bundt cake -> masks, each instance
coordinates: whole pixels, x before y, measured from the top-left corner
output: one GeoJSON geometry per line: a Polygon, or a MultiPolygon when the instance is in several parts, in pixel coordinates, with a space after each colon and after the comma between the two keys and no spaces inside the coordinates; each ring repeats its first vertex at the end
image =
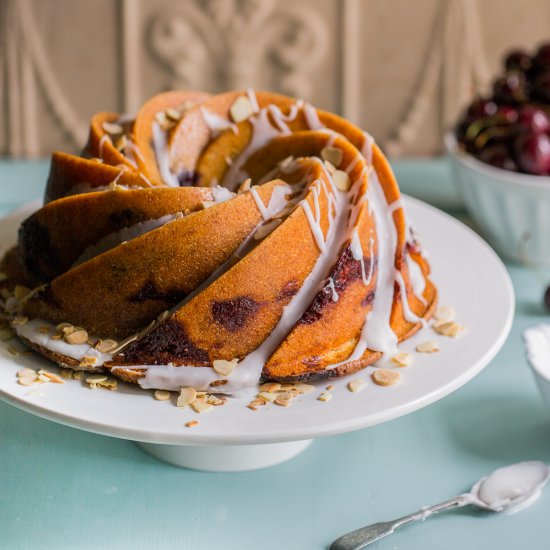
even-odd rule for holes
{"type": "Polygon", "coordinates": [[[396,352],[398,344],[421,328],[434,310],[438,292],[429,277],[430,268],[406,216],[396,182],[387,161],[370,136],[345,119],[314,108],[308,102],[270,93],[248,90],[212,95],[182,91],[163,93],[146,102],[134,118],[104,111],[92,117],[89,139],[81,156],[54,152],[43,206],[20,225],[18,243],[2,259],[4,306],[21,341],[60,365],[83,370],[108,369],[112,374],[146,388],[174,390],[187,385],[229,394],[262,381],[290,382],[323,380],[350,374],[396,352]]]}

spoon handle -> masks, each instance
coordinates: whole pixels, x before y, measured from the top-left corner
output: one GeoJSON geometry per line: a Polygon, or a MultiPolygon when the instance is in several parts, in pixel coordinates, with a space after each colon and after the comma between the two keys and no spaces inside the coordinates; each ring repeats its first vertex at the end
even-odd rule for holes
{"type": "Polygon", "coordinates": [[[376,541],[392,533],[397,528],[410,522],[422,519],[423,520],[435,513],[454,508],[458,508],[472,503],[471,495],[467,494],[463,494],[456,497],[423,509],[411,514],[392,521],[376,523],[353,531],[335,540],[330,547],[330,550],[359,550],[376,541]]]}

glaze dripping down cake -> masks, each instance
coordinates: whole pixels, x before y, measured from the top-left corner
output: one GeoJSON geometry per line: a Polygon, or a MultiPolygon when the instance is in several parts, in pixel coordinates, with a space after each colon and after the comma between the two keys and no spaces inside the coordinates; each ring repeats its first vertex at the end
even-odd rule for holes
{"type": "Polygon", "coordinates": [[[81,156],[54,152],[43,206],[21,224],[18,242],[2,259],[4,305],[21,340],[61,366],[85,370],[107,369],[116,376],[148,388],[173,390],[188,386],[230,393],[262,381],[296,382],[328,379],[350,374],[396,352],[398,343],[422,328],[436,306],[437,294],[425,256],[406,217],[397,184],[385,157],[369,135],[339,116],[313,108],[309,103],[276,94],[246,90],[215,95],[180,90],[157,95],[145,103],[134,118],[104,111],[92,117],[89,140],[81,156]]]}

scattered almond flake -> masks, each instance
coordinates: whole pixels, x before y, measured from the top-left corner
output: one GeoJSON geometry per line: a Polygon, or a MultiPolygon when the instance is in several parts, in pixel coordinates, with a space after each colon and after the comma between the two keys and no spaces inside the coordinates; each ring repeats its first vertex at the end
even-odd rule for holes
{"type": "Polygon", "coordinates": [[[433,326],[434,331],[441,335],[449,337],[456,337],[462,333],[464,329],[464,327],[453,321],[449,322],[438,324],[433,326]]]}
{"type": "Polygon", "coordinates": [[[20,352],[19,351],[19,350],[12,346],[11,345],[8,349],[8,352],[14,356],[18,356],[20,352]]]}
{"type": "Polygon", "coordinates": [[[89,356],[85,356],[80,360],[79,365],[81,367],[86,367],[95,366],[97,362],[97,358],[95,357],[89,356]]]}
{"type": "Polygon", "coordinates": [[[400,373],[393,370],[380,368],[376,370],[372,373],[372,378],[374,382],[378,385],[383,386],[390,386],[395,384],[400,381],[401,376],[400,373]]]}
{"type": "Polygon", "coordinates": [[[175,122],[179,121],[182,117],[182,113],[176,109],[172,108],[168,108],[165,112],[166,117],[175,122]]]}
{"type": "Polygon", "coordinates": [[[406,367],[411,365],[414,360],[414,358],[412,354],[405,352],[399,352],[392,357],[391,360],[393,363],[400,367],[406,367]]]}
{"type": "Polygon", "coordinates": [[[317,399],[320,401],[325,402],[326,402],[330,401],[333,397],[332,393],[325,391],[320,394],[317,399]]]}
{"type": "Polygon", "coordinates": [[[73,333],[65,334],[64,340],[69,344],[73,344],[77,345],[86,343],[88,339],[88,334],[86,330],[81,328],[79,329],[75,329],[73,333]]]}
{"type": "Polygon", "coordinates": [[[102,125],[103,130],[109,134],[110,134],[114,135],[123,133],[123,128],[120,124],[112,122],[104,121],[102,125]]]}
{"type": "Polygon", "coordinates": [[[229,361],[223,360],[213,360],[213,369],[219,374],[223,376],[231,376],[235,368],[235,363],[229,361]]]}
{"type": "Polygon", "coordinates": [[[279,383],[273,382],[269,382],[263,384],[259,386],[260,391],[263,392],[275,392],[281,389],[281,384],[279,383]]]}
{"type": "Polygon", "coordinates": [[[40,397],[45,395],[44,392],[37,388],[26,392],[25,396],[26,395],[30,397],[40,397]]]}
{"type": "Polygon", "coordinates": [[[115,340],[109,339],[105,339],[107,340],[100,340],[96,343],[95,348],[96,349],[102,353],[107,353],[115,349],[118,345],[118,344],[115,340]]]}
{"type": "Polygon", "coordinates": [[[44,373],[39,373],[37,377],[37,381],[42,382],[50,382],[50,380],[48,376],[44,373]]]}
{"type": "Polygon", "coordinates": [[[278,396],[274,393],[269,392],[265,391],[262,391],[264,392],[259,392],[256,397],[269,402],[274,402],[278,396]]]}
{"type": "Polygon", "coordinates": [[[282,383],[280,387],[280,391],[286,392],[295,388],[295,385],[292,383],[282,383]]]}
{"type": "Polygon", "coordinates": [[[20,378],[31,375],[35,377],[36,373],[33,369],[27,368],[23,368],[17,372],[17,377],[20,378]]]}
{"type": "Polygon", "coordinates": [[[335,389],[335,386],[333,385],[328,385],[327,387],[326,385],[326,390],[331,391],[335,389]]]}
{"type": "Polygon", "coordinates": [[[214,406],[219,406],[225,403],[225,401],[215,395],[209,395],[207,398],[206,402],[214,406]]]}
{"type": "Polygon", "coordinates": [[[257,411],[257,407],[252,403],[254,402],[252,402],[245,406],[248,406],[246,407],[253,411],[257,411]]]}
{"type": "Polygon", "coordinates": [[[343,155],[343,151],[338,148],[328,146],[321,150],[321,158],[325,161],[330,162],[334,167],[338,167],[342,161],[343,155]]]}
{"type": "Polygon", "coordinates": [[[185,423],[185,426],[189,428],[195,427],[195,426],[199,425],[199,422],[197,420],[193,420],[185,423]]]}
{"type": "Polygon", "coordinates": [[[454,321],[455,317],[455,311],[453,307],[449,306],[439,306],[434,314],[434,318],[439,322],[449,322],[454,321]]]}
{"type": "Polygon", "coordinates": [[[18,383],[21,385],[26,386],[30,386],[35,384],[37,379],[38,378],[34,375],[30,376],[30,375],[23,377],[22,377],[18,379],[18,383]]]}
{"type": "Polygon", "coordinates": [[[73,378],[76,380],[82,380],[83,376],[83,372],[81,371],[74,371],[73,374],[73,378]]]}
{"type": "Polygon", "coordinates": [[[243,96],[239,96],[234,103],[230,106],[230,115],[232,119],[236,124],[247,119],[253,114],[253,107],[250,101],[247,97],[243,96]]]}
{"type": "Polygon", "coordinates": [[[416,351],[420,352],[421,353],[431,353],[438,352],[439,348],[436,342],[432,341],[426,341],[421,343],[416,346],[416,351]]]}
{"type": "Polygon", "coordinates": [[[43,325],[36,328],[37,332],[41,334],[48,334],[50,331],[50,327],[45,325],[43,325]]]}
{"type": "Polygon", "coordinates": [[[69,328],[74,328],[72,324],[64,322],[65,323],[61,323],[56,326],[56,330],[60,331],[64,331],[64,329],[69,328]]]}
{"type": "Polygon", "coordinates": [[[103,375],[91,375],[93,376],[88,376],[86,379],[86,383],[90,385],[94,385],[94,386],[104,382],[107,380],[107,376],[103,375]]]}
{"type": "Polygon", "coordinates": [[[277,394],[274,403],[280,406],[284,407],[289,406],[291,402],[293,397],[290,393],[286,392],[284,392],[277,394]]]}
{"type": "Polygon", "coordinates": [[[64,384],[64,382],[61,377],[54,373],[50,372],[46,372],[40,376],[44,376],[48,378],[51,382],[59,384],[64,384]]]}
{"type": "Polygon", "coordinates": [[[267,403],[267,401],[263,398],[258,397],[252,401],[249,405],[250,405],[254,407],[261,406],[265,406],[267,403]]]}
{"type": "Polygon", "coordinates": [[[156,400],[163,401],[169,400],[171,396],[171,392],[164,390],[157,390],[154,392],[154,396],[156,400]]]}
{"type": "Polygon", "coordinates": [[[350,392],[356,393],[361,391],[366,386],[366,382],[362,379],[355,379],[348,382],[347,387],[350,392]]]}
{"type": "Polygon", "coordinates": [[[127,146],[129,141],[127,137],[123,134],[118,138],[117,139],[115,143],[115,148],[119,151],[123,151],[126,147],[127,146]]]}
{"type": "Polygon", "coordinates": [[[333,174],[337,171],[336,167],[330,162],[328,161],[324,161],[325,166],[330,174],[332,175],[333,174]]]}
{"type": "Polygon", "coordinates": [[[106,378],[108,379],[104,381],[97,384],[98,385],[103,388],[106,389],[113,391],[116,391],[118,387],[118,381],[112,378],[106,378]]]}
{"type": "Polygon", "coordinates": [[[0,340],[5,341],[10,340],[14,335],[12,331],[8,329],[0,329],[0,340]]]}
{"type": "Polygon", "coordinates": [[[197,399],[197,393],[194,387],[185,387],[180,389],[180,393],[177,400],[177,407],[184,407],[192,403],[197,399]]]}
{"type": "Polygon", "coordinates": [[[301,394],[308,394],[313,392],[316,388],[312,385],[299,382],[300,383],[296,383],[295,387],[297,391],[301,394]]]}
{"type": "Polygon", "coordinates": [[[199,398],[207,397],[208,395],[209,394],[205,391],[197,391],[196,393],[196,397],[199,398]]]}
{"type": "Polygon", "coordinates": [[[0,272],[0,282],[3,282],[7,280],[8,278],[7,274],[3,272],[0,272]]]}
{"type": "Polygon", "coordinates": [[[29,318],[25,316],[18,316],[13,319],[12,324],[15,326],[21,326],[26,324],[29,320],[29,318]]]}
{"type": "Polygon", "coordinates": [[[164,111],[160,111],[156,113],[155,118],[158,124],[165,129],[164,127],[167,123],[167,119],[166,112],[164,111]]]}
{"type": "Polygon", "coordinates": [[[262,225],[258,228],[254,234],[254,239],[259,241],[263,239],[269,235],[272,231],[282,223],[282,219],[274,219],[262,225]]]}
{"type": "Polygon", "coordinates": [[[90,159],[91,161],[99,163],[103,163],[104,162],[103,159],[102,159],[98,157],[94,157],[90,159]]]}
{"type": "Polygon", "coordinates": [[[251,178],[248,178],[242,182],[238,189],[238,193],[242,193],[250,189],[252,181],[251,178]]]}
{"type": "Polygon", "coordinates": [[[222,379],[218,379],[220,380],[217,380],[210,382],[209,386],[212,387],[216,387],[224,385],[228,383],[228,380],[222,379]]]}
{"type": "Polygon", "coordinates": [[[60,373],[61,377],[66,378],[64,379],[69,379],[73,378],[73,373],[75,372],[71,369],[70,369],[64,368],[66,369],[61,369],[60,373]]]}
{"type": "Polygon", "coordinates": [[[335,185],[340,191],[348,191],[351,185],[351,181],[348,173],[341,170],[337,170],[332,174],[332,178],[335,185]]]}
{"type": "Polygon", "coordinates": [[[202,201],[201,204],[204,210],[205,209],[210,208],[216,204],[214,201],[202,201]]]}
{"type": "Polygon", "coordinates": [[[14,294],[15,298],[19,300],[23,300],[31,293],[31,289],[27,287],[20,285],[16,285],[14,290],[14,294]]]}
{"type": "Polygon", "coordinates": [[[208,412],[213,409],[213,405],[209,403],[204,399],[196,399],[189,405],[196,411],[194,412],[201,413],[208,412]]]}
{"type": "Polygon", "coordinates": [[[64,337],[60,334],[55,334],[50,337],[54,340],[60,340],[64,337]]]}

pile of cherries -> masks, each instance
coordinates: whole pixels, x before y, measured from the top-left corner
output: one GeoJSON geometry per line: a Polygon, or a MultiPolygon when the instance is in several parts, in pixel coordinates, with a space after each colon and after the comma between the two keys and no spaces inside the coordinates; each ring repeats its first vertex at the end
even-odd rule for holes
{"type": "Polygon", "coordinates": [[[493,94],[490,98],[476,98],[468,107],[456,128],[458,141],[467,152],[484,162],[503,169],[535,175],[550,176],[550,42],[541,46],[533,56],[519,50],[509,53],[504,60],[505,72],[494,81],[493,94]]]}

